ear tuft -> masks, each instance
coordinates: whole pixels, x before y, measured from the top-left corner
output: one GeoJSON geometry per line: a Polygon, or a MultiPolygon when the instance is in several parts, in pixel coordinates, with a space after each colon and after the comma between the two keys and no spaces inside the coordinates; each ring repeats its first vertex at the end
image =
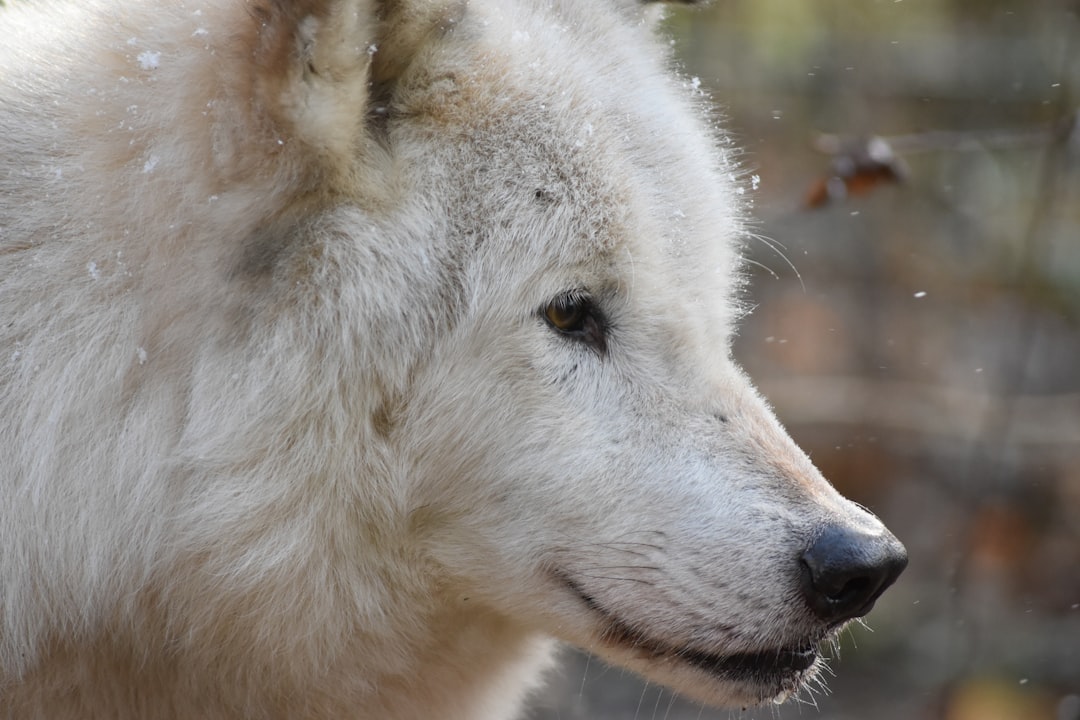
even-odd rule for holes
{"type": "Polygon", "coordinates": [[[290,136],[300,141],[324,160],[342,162],[349,158],[362,132],[366,111],[371,58],[375,47],[378,22],[374,0],[271,0],[254,6],[253,13],[260,25],[256,59],[259,68],[257,82],[259,95],[276,123],[281,124],[290,136]]]}
{"type": "Polygon", "coordinates": [[[459,26],[467,10],[468,0],[435,0],[423,3],[383,2],[381,17],[384,21],[379,46],[379,52],[374,56],[373,79],[376,86],[384,88],[401,77],[423,48],[459,26]]]}

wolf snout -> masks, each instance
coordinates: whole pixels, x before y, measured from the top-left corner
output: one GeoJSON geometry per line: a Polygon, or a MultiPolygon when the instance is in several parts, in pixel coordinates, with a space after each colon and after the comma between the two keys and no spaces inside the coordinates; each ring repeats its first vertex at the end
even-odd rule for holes
{"type": "Polygon", "coordinates": [[[897,578],[908,564],[906,548],[888,531],[873,533],[841,525],[830,525],[817,538],[801,557],[801,588],[807,604],[822,621],[834,624],[865,615],[871,610],[876,600],[897,578]]]}

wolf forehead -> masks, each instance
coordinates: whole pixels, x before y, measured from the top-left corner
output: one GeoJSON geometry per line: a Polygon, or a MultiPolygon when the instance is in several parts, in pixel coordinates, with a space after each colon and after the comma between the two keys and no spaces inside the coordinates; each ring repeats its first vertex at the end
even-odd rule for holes
{"type": "Polygon", "coordinates": [[[695,85],[663,72],[670,63],[646,36],[654,31],[639,3],[621,3],[624,13],[611,13],[611,2],[477,6],[455,3],[452,11],[426,19],[437,32],[411,32],[422,39],[421,47],[392,44],[405,33],[391,29],[374,51],[372,112],[385,126],[388,143],[432,170],[416,179],[421,193],[425,182],[433,186],[427,195],[447,197],[433,187],[450,181],[455,189],[453,205],[442,209],[462,227],[504,237],[525,234],[544,237],[546,254],[563,266],[633,253],[638,261],[648,261],[650,252],[671,260],[690,261],[729,276],[738,265],[731,242],[744,234],[735,167],[726,139],[707,120],[706,100],[695,85]],[[409,63],[398,57],[403,52],[412,54],[409,63]]]}
{"type": "MultiPolygon", "coordinates": [[[[541,306],[563,291],[579,290],[612,297],[637,310],[623,316],[683,327],[678,333],[704,348],[727,346],[742,305],[731,301],[742,285],[738,240],[745,236],[735,167],[727,140],[708,120],[707,100],[693,82],[669,74],[670,60],[654,40],[650,11],[639,3],[598,0],[594,2],[511,3],[379,4],[384,14],[373,27],[357,26],[342,34],[334,11],[295,18],[296,36],[284,56],[294,65],[305,58],[312,67],[296,78],[284,95],[273,82],[260,88],[286,140],[285,153],[302,151],[302,176],[314,183],[250,232],[231,263],[240,278],[295,277],[297,261],[328,237],[350,236],[365,245],[423,245],[425,262],[401,270],[410,277],[430,266],[455,282],[452,294],[442,285],[435,301],[449,318],[461,313],[465,299],[481,297],[485,286],[513,291],[497,301],[519,309],[541,306]],[[327,96],[346,104],[337,117],[355,117],[345,143],[308,112],[327,96]],[[363,91],[339,95],[337,85],[348,84],[355,61],[364,69],[363,91]],[[322,206],[331,222],[312,226],[311,211],[322,206]]],[[[410,281],[410,295],[419,303],[430,277],[410,281]]],[[[272,139],[249,146],[262,153],[277,146],[272,139]]],[[[278,162],[271,152],[261,163],[278,162]]]]}

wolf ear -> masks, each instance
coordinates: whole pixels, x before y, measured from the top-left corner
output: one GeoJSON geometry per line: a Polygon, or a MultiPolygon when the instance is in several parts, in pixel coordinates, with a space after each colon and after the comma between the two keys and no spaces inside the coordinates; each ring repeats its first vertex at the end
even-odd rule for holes
{"type": "Polygon", "coordinates": [[[256,92],[275,123],[282,125],[290,136],[299,140],[323,160],[340,163],[349,157],[362,132],[367,110],[370,69],[379,25],[377,0],[261,0],[252,6],[251,12],[259,26],[255,55],[257,69],[256,92]]]}
{"type": "Polygon", "coordinates": [[[397,0],[254,0],[251,12],[259,26],[255,54],[257,68],[256,91],[260,103],[270,113],[273,124],[283,127],[291,137],[300,140],[324,170],[347,163],[366,132],[370,105],[382,99],[427,43],[452,30],[466,10],[467,0],[426,0],[420,4],[397,0]]]}

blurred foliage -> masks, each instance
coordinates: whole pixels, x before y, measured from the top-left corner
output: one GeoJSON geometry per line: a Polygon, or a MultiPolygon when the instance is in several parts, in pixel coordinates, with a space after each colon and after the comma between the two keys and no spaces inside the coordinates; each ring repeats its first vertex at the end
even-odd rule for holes
{"type": "MultiPolygon", "coordinates": [[[[846,633],[829,694],[803,698],[818,709],[797,704],[745,713],[755,717],[900,720],[1080,720],[1080,116],[1080,2],[1073,0],[716,0],[702,10],[672,10],[668,24],[682,72],[713,97],[723,124],[745,149],[746,189],[755,195],[758,239],[748,241],[754,311],[741,328],[736,352],[801,445],[841,491],[871,508],[906,542],[912,557],[908,570],[861,627],[846,633]]],[[[702,709],[583,656],[575,657],[535,718],[663,718],[685,720],[731,717],[731,712],[702,709]]]]}

